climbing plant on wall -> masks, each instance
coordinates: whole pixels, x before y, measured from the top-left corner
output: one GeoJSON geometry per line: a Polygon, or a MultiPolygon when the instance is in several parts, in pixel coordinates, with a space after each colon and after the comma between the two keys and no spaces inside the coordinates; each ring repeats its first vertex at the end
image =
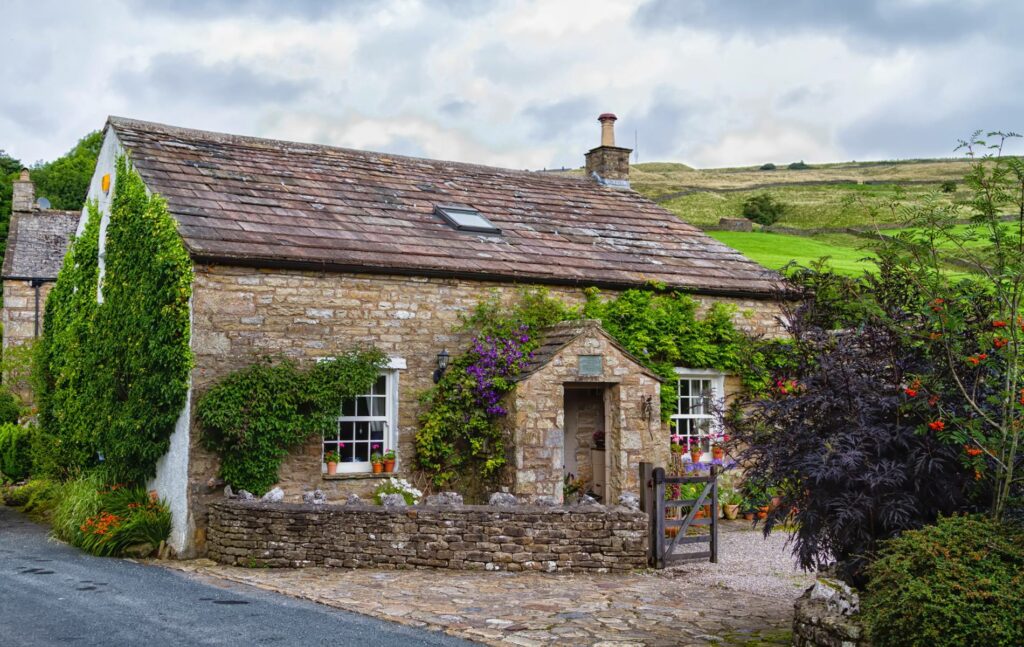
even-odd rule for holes
{"type": "Polygon", "coordinates": [[[275,362],[267,359],[228,375],[211,387],[198,401],[197,414],[203,429],[203,443],[221,458],[220,475],[230,485],[261,495],[277,481],[280,463],[289,451],[315,435],[321,435],[334,428],[343,398],[368,392],[388,358],[378,349],[352,351],[304,369],[287,360],[275,362]]]}
{"type": "MultiPolygon", "coordinates": [[[[449,368],[438,385],[421,396],[422,410],[416,441],[418,466],[430,474],[436,486],[458,485],[461,490],[479,493],[496,484],[495,480],[507,462],[502,397],[514,389],[514,380],[541,340],[542,329],[558,322],[582,317],[600,319],[607,332],[642,363],[669,381],[675,378],[675,367],[708,368],[739,375],[748,388],[761,388],[766,378],[767,346],[756,343],[733,326],[734,307],[715,303],[701,317],[696,300],[682,293],[651,288],[630,290],[614,295],[605,295],[594,289],[587,290],[583,308],[571,308],[542,289],[525,289],[509,304],[494,296],[482,301],[464,321],[461,329],[474,333],[469,349],[453,358],[449,368]]],[[[662,389],[662,413],[665,418],[675,411],[674,389],[662,389]]]]}
{"type": "Polygon", "coordinates": [[[73,243],[46,307],[43,339],[37,361],[43,433],[66,450],[59,468],[69,475],[102,461],[111,479],[140,482],[154,475],[157,460],[167,452],[171,435],[186,400],[191,365],[189,307],[192,277],[191,262],[163,198],[148,194],[143,181],[123,155],[116,160],[115,184],[104,248],[104,270],[100,288],[103,300],[97,298],[100,215],[96,204],[90,204],[84,234],[73,243]]]}

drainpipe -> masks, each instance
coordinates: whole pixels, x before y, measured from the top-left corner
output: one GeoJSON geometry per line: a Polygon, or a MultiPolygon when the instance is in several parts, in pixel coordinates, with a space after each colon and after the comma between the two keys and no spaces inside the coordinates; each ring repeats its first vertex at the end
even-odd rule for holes
{"type": "Polygon", "coordinates": [[[38,338],[40,331],[40,289],[45,282],[44,279],[34,278],[30,280],[30,285],[34,290],[35,309],[34,324],[34,338],[38,338]]]}

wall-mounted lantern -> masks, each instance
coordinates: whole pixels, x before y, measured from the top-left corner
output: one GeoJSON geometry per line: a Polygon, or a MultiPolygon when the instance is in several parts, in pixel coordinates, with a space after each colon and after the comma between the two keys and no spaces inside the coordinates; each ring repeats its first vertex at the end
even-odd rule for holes
{"type": "Polygon", "coordinates": [[[437,355],[437,368],[433,374],[433,379],[434,383],[438,383],[441,379],[446,369],[447,369],[450,356],[447,350],[442,350],[442,352],[437,355]]]}

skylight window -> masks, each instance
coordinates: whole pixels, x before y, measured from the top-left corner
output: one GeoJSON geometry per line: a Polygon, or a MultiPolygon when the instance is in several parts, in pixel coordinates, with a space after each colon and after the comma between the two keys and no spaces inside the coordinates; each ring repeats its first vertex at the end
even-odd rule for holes
{"type": "Polygon", "coordinates": [[[436,205],[435,210],[443,219],[458,230],[497,234],[501,231],[476,210],[472,208],[459,205],[436,205]]]}

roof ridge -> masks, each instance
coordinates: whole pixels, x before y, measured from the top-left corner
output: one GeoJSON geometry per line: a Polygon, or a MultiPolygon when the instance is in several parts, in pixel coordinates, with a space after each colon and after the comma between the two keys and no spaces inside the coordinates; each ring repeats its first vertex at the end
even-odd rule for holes
{"type": "Polygon", "coordinates": [[[317,143],[229,133],[171,125],[162,123],[110,115],[107,119],[107,125],[113,126],[116,130],[118,126],[168,134],[208,139],[214,142],[240,144],[249,144],[255,147],[278,150],[283,146],[299,147],[316,150],[334,151],[362,155],[373,155],[415,162],[439,165],[464,167],[508,174],[524,175],[535,178],[542,178],[565,182],[594,184],[597,188],[601,186],[584,177],[576,177],[526,169],[516,169],[470,162],[413,156],[386,152],[317,143]]]}

